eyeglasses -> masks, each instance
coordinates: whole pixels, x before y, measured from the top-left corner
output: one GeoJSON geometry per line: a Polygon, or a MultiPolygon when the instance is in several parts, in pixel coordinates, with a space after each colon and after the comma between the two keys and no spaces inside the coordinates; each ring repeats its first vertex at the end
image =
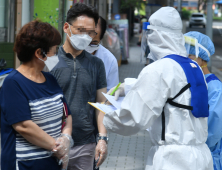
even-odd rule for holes
{"type": "Polygon", "coordinates": [[[87,31],[86,28],[78,28],[69,23],[69,25],[70,25],[75,28],[75,31],[76,29],[79,34],[87,34],[92,38],[93,38],[98,34],[94,31],[87,31]]]}

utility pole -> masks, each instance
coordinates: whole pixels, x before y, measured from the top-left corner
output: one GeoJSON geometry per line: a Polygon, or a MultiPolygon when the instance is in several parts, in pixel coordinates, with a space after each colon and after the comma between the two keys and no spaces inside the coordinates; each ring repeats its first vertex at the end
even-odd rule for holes
{"type": "MultiPolygon", "coordinates": [[[[210,37],[213,42],[213,37],[212,22],[213,18],[212,17],[213,9],[212,11],[213,0],[207,0],[207,20],[206,31],[206,35],[210,37]]],[[[211,59],[212,61],[211,57],[210,60],[208,64],[208,67],[211,72],[212,70],[211,71],[212,66],[211,59]]]]}
{"type": "Polygon", "coordinates": [[[61,0],[59,0],[59,9],[58,13],[59,11],[58,25],[58,30],[61,36],[62,34],[63,36],[63,31],[64,17],[65,19],[64,15],[65,1],[61,0]]]}
{"type": "Polygon", "coordinates": [[[112,7],[111,9],[112,5],[111,7],[112,1],[111,0],[107,1],[109,2],[108,7],[108,20],[111,20],[111,11],[112,7]]]}
{"type": "Polygon", "coordinates": [[[181,17],[181,10],[182,4],[181,0],[178,0],[178,8],[177,8],[180,15],[181,17]]]}
{"type": "Polygon", "coordinates": [[[206,35],[210,37],[212,41],[213,36],[212,35],[212,15],[213,11],[212,8],[213,3],[212,0],[207,0],[207,20],[206,31],[206,35]]]}

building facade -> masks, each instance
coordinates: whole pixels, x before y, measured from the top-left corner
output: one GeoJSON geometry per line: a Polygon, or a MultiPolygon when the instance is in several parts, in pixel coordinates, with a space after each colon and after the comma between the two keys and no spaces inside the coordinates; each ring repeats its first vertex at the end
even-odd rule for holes
{"type": "Polygon", "coordinates": [[[0,0],[0,59],[3,58],[7,61],[7,68],[17,68],[20,64],[16,56],[13,51],[13,48],[16,35],[23,25],[37,18],[44,22],[47,22],[57,28],[60,33],[62,37],[63,41],[65,41],[66,36],[63,32],[63,26],[65,22],[67,11],[72,7],[73,3],[81,2],[95,6],[98,10],[100,15],[106,19],[107,17],[107,6],[108,8],[107,2],[111,1],[113,0],[0,0]]]}
{"type": "MultiPolygon", "coordinates": [[[[184,0],[186,1],[183,0],[181,4],[182,7],[190,9],[197,9],[198,7],[198,0],[184,0]]],[[[174,1],[174,7],[178,7],[178,1],[176,1],[178,0],[174,1]]]]}

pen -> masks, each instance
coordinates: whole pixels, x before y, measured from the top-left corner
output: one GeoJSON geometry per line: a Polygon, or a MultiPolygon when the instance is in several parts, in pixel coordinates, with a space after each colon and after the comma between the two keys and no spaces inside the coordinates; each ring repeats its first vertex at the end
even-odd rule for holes
{"type": "MultiPolygon", "coordinates": [[[[110,94],[112,96],[114,94],[121,84],[121,81],[110,94]]],[[[106,100],[104,104],[107,104],[105,103],[109,100],[106,100]]]]}

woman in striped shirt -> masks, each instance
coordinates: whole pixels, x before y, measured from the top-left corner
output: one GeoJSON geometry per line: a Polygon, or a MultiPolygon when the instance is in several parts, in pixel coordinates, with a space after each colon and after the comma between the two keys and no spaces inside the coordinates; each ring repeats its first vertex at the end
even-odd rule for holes
{"type": "Polygon", "coordinates": [[[64,97],[62,90],[57,83],[56,79],[50,74],[42,71],[44,67],[48,67],[49,71],[58,61],[56,54],[57,47],[61,42],[61,37],[58,31],[53,27],[50,24],[37,21],[32,21],[24,26],[17,35],[14,50],[17,54],[18,58],[22,63],[17,70],[12,71],[6,79],[1,90],[0,96],[1,116],[1,140],[2,144],[1,167],[2,170],[55,170],[66,169],[68,162],[68,154],[72,139],[71,137],[72,129],[72,119],[64,97]],[[62,130],[62,120],[65,116],[65,111],[68,115],[66,119],[66,123],[62,130]],[[57,163],[63,162],[61,166],[57,163]]]}

